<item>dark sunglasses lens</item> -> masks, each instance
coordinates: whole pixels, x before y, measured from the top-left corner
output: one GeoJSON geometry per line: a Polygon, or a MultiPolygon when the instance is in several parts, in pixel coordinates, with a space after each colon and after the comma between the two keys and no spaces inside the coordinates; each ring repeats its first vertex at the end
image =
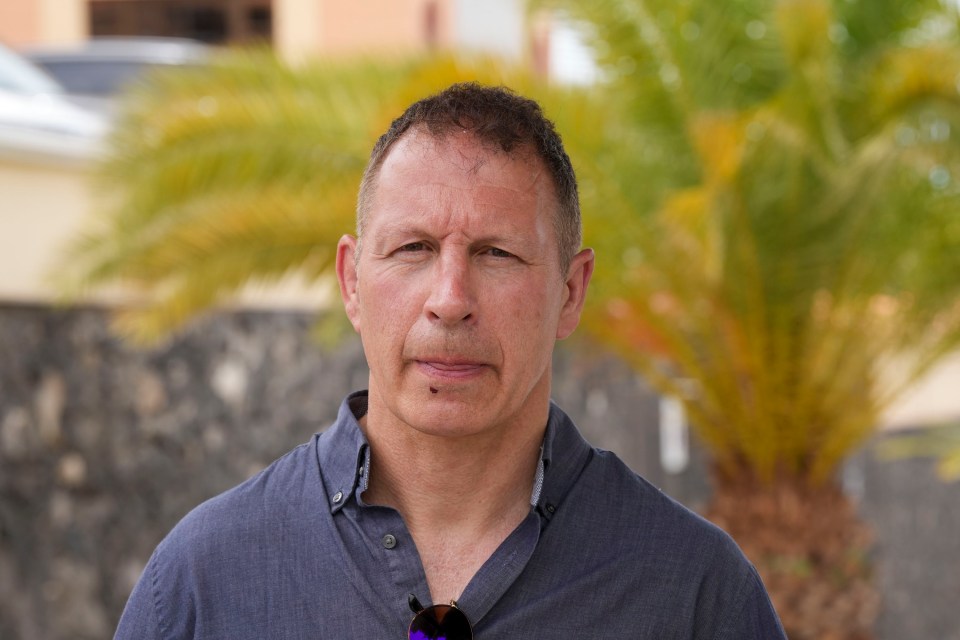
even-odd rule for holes
{"type": "Polygon", "coordinates": [[[449,605],[435,605],[425,609],[416,615],[409,628],[409,640],[473,640],[472,629],[464,613],[457,608],[449,605]]]}

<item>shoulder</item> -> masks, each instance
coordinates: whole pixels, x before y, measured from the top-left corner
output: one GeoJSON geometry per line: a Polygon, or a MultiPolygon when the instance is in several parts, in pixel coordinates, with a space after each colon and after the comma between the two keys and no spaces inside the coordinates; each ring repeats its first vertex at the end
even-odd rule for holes
{"type": "Polygon", "coordinates": [[[313,440],[295,448],[249,479],[227,491],[204,502],[188,513],[170,532],[158,548],[158,552],[171,553],[178,556],[198,545],[208,549],[236,543],[255,535],[263,528],[273,527],[291,511],[298,511],[311,493],[305,490],[309,484],[318,482],[319,474],[314,453],[313,440]]]}
{"type": "Polygon", "coordinates": [[[718,580],[748,581],[752,567],[732,538],[718,527],[679,503],[627,467],[615,454],[595,449],[590,459],[563,502],[557,507],[556,514],[547,529],[567,553],[588,553],[599,564],[614,563],[620,566],[624,580],[647,584],[653,575],[662,589],[685,588],[690,585],[709,585],[718,580]]]}
{"type": "Polygon", "coordinates": [[[298,447],[243,483],[201,504],[185,516],[158,545],[150,559],[126,607],[118,638],[153,637],[144,630],[152,629],[164,637],[181,638],[194,637],[197,627],[221,628],[231,622],[218,616],[225,606],[256,597],[250,586],[259,584],[270,569],[279,566],[278,554],[291,547],[309,547],[307,541],[322,509],[314,509],[308,500],[321,492],[309,491],[310,482],[319,482],[314,448],[308,443],[298,447]]]}
{"type": "Polygon", "coordinates": [[[630,539],[641,539],[658,546],[685,548],[691,546],[718,548],[739,554],[739,550],[728,535],[716,526],[669,496],[631,469],[611,452],[595,449],[591,458],[571,492],[576,508],[592,512],[594,518],[602,519],[610,530],[618,534],[643,531],[643,536],[631,535],[630,539]]]}
{"type": "Polygon", "coordinates": [[[759,575],[733,539],[721,529],[668,496],[630,469],[612,453],[594,449],[593,455],[570,495],[571,504],[563,506],[580,525],[566,528],[564,535],[575,539],[582,555],[587,548],[604,563],[616,563],[616,579],[633,594],[645,594],[649,604],[645,616],[662,606],[664,610],[683,611],[693,627],[697,638],[781,638],[783,633],[759,575]]]}
{"type": "Polygon", "coordinates": [[[558,406],[552,405],[545,440],[545,456],[549,463],[544,475],[541,505],[547,510],[547,519],[571,525],[570,530],[550,524],[550,528],[563,528],[563,539],[584,539],[584,543],[599,542],[621,554],[636,551],[642,555],[651,548],[658,549],[660,557],[673,550],[686,555],[691,548],[716,548],[737,556],[739,549],[725,533],[665,494],[631,469],[614,453],[593,447],[583,439],[574,423],[558,406]],[[551,509],[556,509],[556,517],[551,517],[551,509]],[[553,504],[542,504],[545,499],[553,504]]]}

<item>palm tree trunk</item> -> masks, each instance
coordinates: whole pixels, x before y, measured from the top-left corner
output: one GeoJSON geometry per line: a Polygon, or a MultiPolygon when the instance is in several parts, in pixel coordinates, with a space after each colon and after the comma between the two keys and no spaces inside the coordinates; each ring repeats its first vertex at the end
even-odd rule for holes
{"type": "Polygon", "coordinates": [[[717,479],[715,495],[705,515],[733,536],[759,571],[791,640],[871,640],[879,609],[879,595],[872,579],[870,551],[872,544],[872,533],[859,517],[848,498],[835,482],[812,487],[800,478],[780,479],[771,486],[752,480],[726,477],[717,479]]]}

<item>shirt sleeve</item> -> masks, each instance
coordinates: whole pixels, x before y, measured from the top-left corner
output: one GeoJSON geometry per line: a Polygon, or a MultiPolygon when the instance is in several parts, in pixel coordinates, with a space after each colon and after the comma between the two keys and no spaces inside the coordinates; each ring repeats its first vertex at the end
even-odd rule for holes
{"type": "Polygon", "coordinates": [[[156,605],[152,590],[150,576],[152,572],[153,557],[149,563],[134,588],[127,602],[115,633],[114,640],[160,640],[162,637],[156,609],[156,605]]]}
{"type": "Polygon", "coordinates": [[[715,640],[788,640],[784,630],[760,578],[755,569],[751,566],[750,577],[743,589],[740,608],[732,610],[716,633],[715,640]]]}

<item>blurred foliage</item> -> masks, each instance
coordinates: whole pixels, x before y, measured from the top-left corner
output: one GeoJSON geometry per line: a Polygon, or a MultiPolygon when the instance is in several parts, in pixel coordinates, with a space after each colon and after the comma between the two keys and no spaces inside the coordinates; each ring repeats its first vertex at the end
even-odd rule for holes
{"type": "MultiPolygon", "coordinates": [[[[266,50],[226,51],[208,67],[162,71],[145,78],[127,96],[109,146],[111,152],[99,170],[100,214],[67,249],[58,270],[60,286],[69,300],[91,289],[118,284],[139,295],[138,301],[115,315],[118,331],[138,343],[153,343],[215,305],[228,301],[248,283],[268,284],[294,273],[305,282],[335,287],[332,277],[337,239],[353,230],[356,196],[365,163],[375,140],[410,103],[458,81],[474,80],[507,85],[529,95],[552,98],[562,118],[589,118],[591,113],[572,92],[549,89],[526,72],[488,58],[458,59],[448,56],[402,61],[318,61],[297,67],[288,66],[266,50]]],[[[318,326],[317,336],[331,340],[342,334],[335,323],[318,326]]],[[[585,120],[569,126],[587,127],[585,120]]]]}
{"type": "Polygon", "coordinates": [[[558,10],[583,29],[595,51],[602,80],[589,90],[546,85],[522,71],[491,60],[439,57],[401,62],[317,62],[291,69],[263,51],[230,53],[209,68],[156,76],[131,96],[102,173],[108,205],[63,261],[69,291],[120,283],[144,293],[143,305],[123,311],[117,321],[124,332],[143,341],[154,340],[232,295],[247,281],[273,281],[293,271],[314,282],[331,274],[336,239],[350,228],[361,171],[374,140],[409,103],[456,81],[470,80],[507,85],[540,101],[561,132],[580,176],[587,242],[597,249],[598,263],[584,324],[662,390],[680,398],[722,473],[769,482],[781,477],[820,482],[871,432],[883,407],[960,343],[960,54],[955,7],[932,0],[729,0],[542,0],[537,6],[558,10]]]}
{"type": "Polygon", "coordinates": [[[713,454],[721,477],[820,482],[831,478],[839,463],[872,432],[884,407],[960,343],[960,45],[956,5],[929,0],[864,2],[859,0],[599,0],[589,3],[549,0],[541,4],[561,10],[591,38],[616,115],[605,123],[605,152],[578,159],[589,243],[597,249],[598,265],[586,326],[644,373],[657,387],[682,399],[696,428],[713,454]]]}

